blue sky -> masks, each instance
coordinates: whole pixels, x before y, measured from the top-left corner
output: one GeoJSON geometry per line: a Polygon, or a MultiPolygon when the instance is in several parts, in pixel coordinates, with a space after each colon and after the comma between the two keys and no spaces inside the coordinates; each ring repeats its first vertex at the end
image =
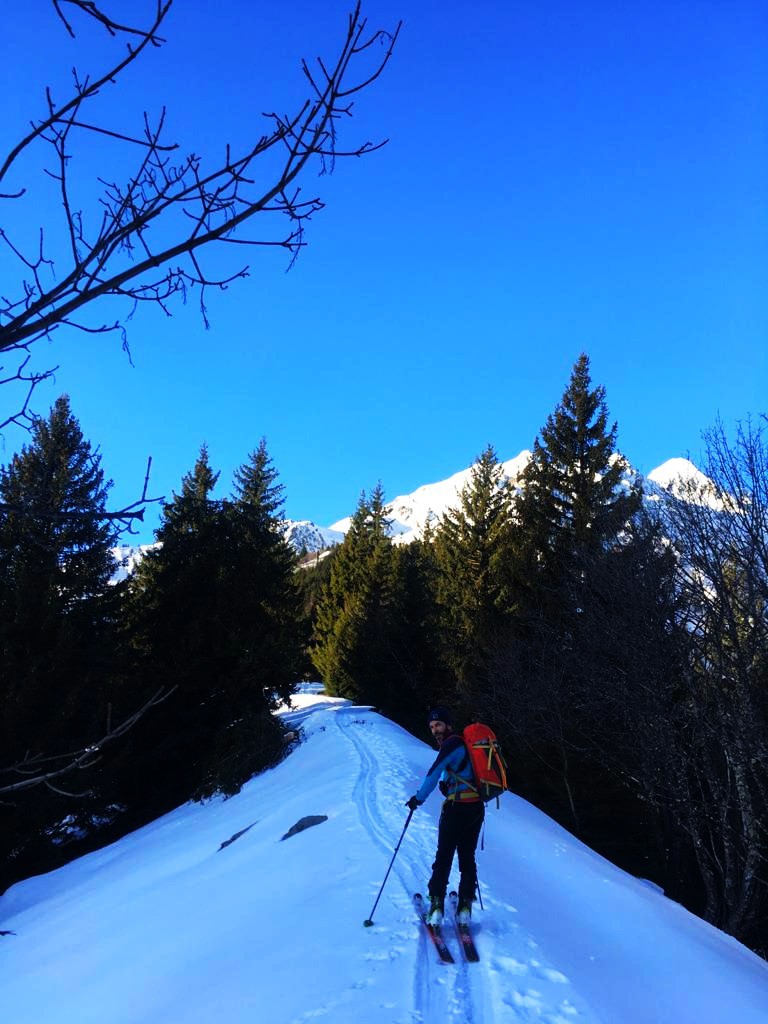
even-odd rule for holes
{"type": "MultiPolygon", "coordinates": [[[[288,274],[283,253],[237,250],[251,265],[251,276],[209,300],[211,327],[206,332],[193,299],[168,317],[146,309],[128,325],[133,368],[115,338],[60,334],[37,358],[60,365],[54,386],[38,395],[42,411],[65,390],[87,435],[101,450],[116,505],[130,500],[140,488],[147,456],[153,456],[152,492],[170,496],[205,441],[225,494],[234,469],[264,435],[286,491],[286,514],[327,525],[352,511],[361,491],[381,480],[390,498],[465,468],[489,441],[506,460],[528,446],[560,398],[579,352],[589,353],[594,383],[604,384],[623,452],[645,473],[670,457],[701,452],[701,432],[720,415],[727,424],[766,410],[768,179],[765,98],[768,93],[768,21],[765,3],[473,3],[381,0],[364,6],[371,26],[405,25],[386,75],[357,99],[357,116],[344,127],[343,143],[390,138],[385,149],[362,160],[341,162],[331,177],[304,179],[328,204],[310,225],[308,247],[288,274]]],[[[285,0],[278,5],[234,2],[217,11],[202,0],[178,0],[165,30],[169,43],[108,98],[128,124],[166,104],[171,136],[209,160],[228,142],[260,132],[262,110],[291,109],[303,94],[300,58],[336,52],[350,2],[285,0]]],[[[30,52],[26,9],[16,6],[8,26],[0,85],[9,102],[3,121],[3,150],[41,106],[44,84],[61,85],[72,65],[97,71],[105,61],[104,39],[88,33],[78,54],[45,6],[35,17],[36,48],[30,52]]],[[[56,218],[56,196],[41,185],[24,217],[6,201],[0,224],[23,231],[56,218]]],[[[73,169],[85,190],[99,167],[89,151],[73,169]]],[[[0,459],[6,460],[22,440],[9,430],[0,459]]],[[[0,255],[2,283],[17,280],[10,260],[0,255]]],[[[151,540],[152,513],[140,540],[151,540]]]]}

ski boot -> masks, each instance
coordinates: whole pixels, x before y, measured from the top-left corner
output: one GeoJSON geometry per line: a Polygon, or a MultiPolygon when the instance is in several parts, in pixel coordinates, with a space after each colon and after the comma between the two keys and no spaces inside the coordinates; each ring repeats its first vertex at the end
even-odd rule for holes
{"type": "Polygon", "coordinates": [[[442,924],[444,917],[444,897],[436,896],[430,896],[430,905],[427,917],[428,924],[438,926],[442,924]]]}
{"type": "Polygon", "coordinates": [[[467,925],[471,922],[472,904],[472,900],[467,898],[461,898],[459,901],[457,911],[457,922],[462,925],[467,925]]]}

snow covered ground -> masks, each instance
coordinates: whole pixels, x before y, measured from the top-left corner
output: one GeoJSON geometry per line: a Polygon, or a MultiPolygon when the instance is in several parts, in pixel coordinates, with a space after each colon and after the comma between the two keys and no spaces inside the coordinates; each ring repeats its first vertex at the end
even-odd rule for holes
{"type": "Polygon", "coordinates": [[[370,928],[363,928],[407,817],[405,802],[433,758],[432,750],[374,712],[308,692],[297,697],[286,718],[303,729],[305,740],[282,765],[254,779],[233,799],[183,807],[113,845],[48,875],[21,882],[0,898],[0,928],[15,932],[0,939],[0,1018],[4,1024],[240,1024],[307,1024],[323,1019],[338,1024],[488,1024],[492,1022],[564,1024],[768,1024],[768,966],[732,939],[701,922],[647,884],[630,877],[588,849],[523,800],[506,794],[500,810],[489,809],[484,845],[477,858],[485,908],[474,915],[480,964],[462,964],[454,935],[448,936],[458,963],[440,965],[412,913],[410,893],[425,886],[433,856],[440,797],[435,793],[412,819],[370,928]],[[282,841],[291,826],[306,815],[326,815],[328,820],[282,841]]]}

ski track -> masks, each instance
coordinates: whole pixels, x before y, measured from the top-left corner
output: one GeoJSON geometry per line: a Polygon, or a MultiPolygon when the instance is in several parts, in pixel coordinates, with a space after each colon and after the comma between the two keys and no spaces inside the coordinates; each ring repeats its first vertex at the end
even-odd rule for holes
{"type": "MultiPolygon", "coordinates": [[[[424,889],[434,853],[436,838],[433,818],[416,813],[402,842],[376,911],[376,929],[382,941],[389,930],[394,947],[365,955],[367,960],[389,960],[418,946],[413,979],[413,1008],[405,1018],[401,1013],[392,1018],[399,1024],[562,1024],[600,1024],[585,1007],[566,976],[549,963],[533,936],[516,922],[516,907],[496,898],[486,884],[481,891],[488,915],[476,914],[473,930],[481,961],[470,965],[463,958],[449,911],[443,930],[457,964],[440,964],[432,944],[415,915],[412,904],[412,891],[424,889]],[[385,925],[388,910],[397,914],[396,927],[385,925]]],[[[383,855],[388,866],[405,822],[404,796],[414,784],[412,769],[403,764],[401,752],[386,740],[384,729],[376,736],[375,745],[370,742],[370,731],[376,728],[376,716],[367,709],[343,707],[334,716],[334,722],[356,752],[359,765],[351,795],[364,828],[383,855]]],[[[371,880],[370,901],[375,901],[381,881],[371,880]]]]}
{"type": "MultiPolygon", "coordinates": [[[[457,962],[454,966],[438,962],[433,945],[416,918],[412,903],[412,892],[425,886],[422,880],[431,865],[435,842],[434,828],[431,821],[414,817],[402,843],[377,910],[377,917],[386,911],[387,897],[396,910],[401,923],[406,926],[411,943],[419,942],[413,982],[414,1000],[413,1020],[423,1024],[443,1024],[454,1021],[458,1024],[484,1024],[482,1001],[477,1005],[468,969],[479,965],[468,965],[463,959],[451,922],[447,919],[444,930],[448,944],[457,962]]],[[[390,861],[406,819],[403,795],[413,783],[412,773],[403,765],[400,753],[379,734],[374,757],[369,743],[357,732],[358,728],[375,727],[375,719],[357,720],[348,715],[336,717],[337,725],[356,750],[360,766],[352,794],[363,825],[373,840],[390,861]]],[[[372,901],[378,891],[378,885],[373,888],[372,901]]]]}

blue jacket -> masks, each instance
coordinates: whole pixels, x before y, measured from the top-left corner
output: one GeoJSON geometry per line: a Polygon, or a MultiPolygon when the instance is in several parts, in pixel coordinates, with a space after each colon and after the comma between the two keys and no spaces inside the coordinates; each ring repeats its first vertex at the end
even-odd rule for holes
{"type": "Polygon", "coordinates": [[[474,785],[474,778],[468,752],[461,736],[452,732],[443,742],[436,758],[416,794],[419,803],[423,803],[438,784],[441,779],[445,782],[444,793],[449,800],[467,802],[480,800],[474,785]]]}

